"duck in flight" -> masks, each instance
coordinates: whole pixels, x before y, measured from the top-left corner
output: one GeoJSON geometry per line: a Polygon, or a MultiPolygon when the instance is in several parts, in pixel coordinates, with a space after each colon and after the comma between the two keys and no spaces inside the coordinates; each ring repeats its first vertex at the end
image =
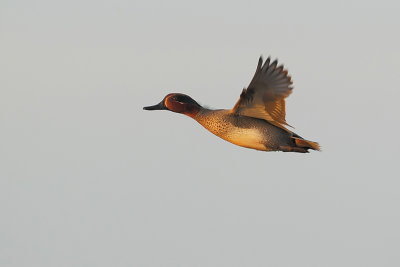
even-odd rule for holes
{"type": "Polygon", "coordinates": [[[264,63],[262,57],[260,57],[256,71],[247,89],[243,89],[239,99],[233,108],[229,110],[223,109],[214,110],[203,107],[190,97],[184,94],[178,93],[173,93],[169,94],[158,104],[152,106],[144,107],[143,110],[167,110],[187,115],[195,120],[208,130],[217,136],[227,141],[239,146],[264,151],[278,151],[307,153],[309,149],[316,150],[321,150],[318,143],[306,140],[286,128],[287,124],[285,118],[285,98],[289,96],[293,90],[291,77],[281,64],[279,67],[276,59],[273,63],[269,57],[264,63]]]}

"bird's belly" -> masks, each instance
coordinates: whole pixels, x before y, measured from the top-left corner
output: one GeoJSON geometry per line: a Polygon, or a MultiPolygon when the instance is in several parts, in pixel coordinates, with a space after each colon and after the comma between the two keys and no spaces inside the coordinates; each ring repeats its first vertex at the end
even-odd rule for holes
{"type": "Polygon", "coordinates": [[[224,134],[220,135],[220,137],[232,143],[243,147],[255,149],[260,150],[267,150],[265,145],[264,142],[264,137],[261,131],[255,128],[236,128],[236,129],[229,131],[225,132],[224,134]]]}
{"type": "Polygon", "coordinates": [[[217,111],[212,111],[208,113],[202,114],[195,119],[208,130],[217,136],[236,145],[253,149],[267,151],[274,150],[275,146],[271,145],[271,135],[274,130],[274,126],[268,124],[268,123],[261,120],[247,117],[243,117],[243,118],[231,115],[231,112],[227,110],[221,110],[217,111]]]}

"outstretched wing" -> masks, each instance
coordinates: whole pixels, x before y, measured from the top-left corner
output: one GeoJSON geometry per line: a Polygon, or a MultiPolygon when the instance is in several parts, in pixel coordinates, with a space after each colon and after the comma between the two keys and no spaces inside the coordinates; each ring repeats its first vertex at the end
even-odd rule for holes
{"type": "Polygon", "coordinates": [[[261,56],[255,74],[247,89],[243,89],[243,90],[238,101],[232,110],[233,113],[241,115],[263,119],[283,129],[288,130],[283,126],[287,124],[285,118],[285,98],[290,95],[293,89],[292,85],[291,76],[289,76],[287,70],[284,69],[283,65],[278,66],[277,59],[271,63],[270,57],[267,59],[263,66],[263,60],[261,56]]]}

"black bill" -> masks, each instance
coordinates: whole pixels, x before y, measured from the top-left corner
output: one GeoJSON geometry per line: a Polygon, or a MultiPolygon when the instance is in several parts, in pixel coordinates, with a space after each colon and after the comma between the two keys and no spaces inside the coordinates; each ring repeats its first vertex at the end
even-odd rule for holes
{"type": "Polygon", "coordinates": [[[159,102],[161,103],[151,106],[143,107],[144,110],[165,110],[167,109],[164,104],[164,101],[159,102]]]}

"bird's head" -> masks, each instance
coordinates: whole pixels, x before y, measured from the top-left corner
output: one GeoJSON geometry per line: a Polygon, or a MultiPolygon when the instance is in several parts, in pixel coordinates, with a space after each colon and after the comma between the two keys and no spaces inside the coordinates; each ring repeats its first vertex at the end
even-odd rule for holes
{"type": "Polygon", "coordinates": [[[171,93],[164,97],[164,98],[161,102],[157,104],[152,106],[148,106],[143,108],[145,110],[167,110],[175,112],[184,114],[193,118],[196,116],[202,107],[194,100],[190,97],[184,94],[176,93],[171,93]]]}

